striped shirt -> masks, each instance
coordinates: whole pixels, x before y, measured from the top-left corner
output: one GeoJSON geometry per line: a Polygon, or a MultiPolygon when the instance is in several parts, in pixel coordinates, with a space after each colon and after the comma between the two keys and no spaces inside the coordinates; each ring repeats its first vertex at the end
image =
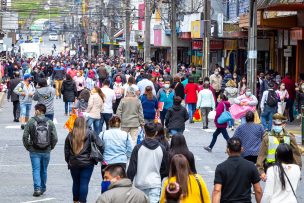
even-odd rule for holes
{"type": "Polygon", "coordinates": [[[258,156],[258,155],[262,141],[263,136],[264,132],[264,129],[262,125],[253,123],[254,122],[248,122],[250,123],[245,123],[240,125],[236,130],[233,137],[236,137],[240,139],[242,143],[242,147],[244,148],[244,152],[242,154],[243,157],[250,156],[258,156]]]}

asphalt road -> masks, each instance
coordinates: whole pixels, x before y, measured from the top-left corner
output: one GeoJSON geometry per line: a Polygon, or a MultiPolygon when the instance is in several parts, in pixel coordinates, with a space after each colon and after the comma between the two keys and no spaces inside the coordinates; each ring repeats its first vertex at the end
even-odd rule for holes
{"type": "MultiPolygon", "coordinates": [[[[72,181],[70,173],[64,160],[64,149],[63,151],[64,141],[68,131],[62,127],[67,119],[64,115],[64,103],[60,100],[56,100],[55,109],[55,121],[59,140],[57,146],[51,154],[51,160],[48,169],[48,173],[47,192],[42,196],[38,198],[32,197],[33,189],[33,184],[31,170],[31,166],[28,152],[24,148],[22,142],[22,135],[23,131],[20,129],[20,125],[13,122],[12,109],[12,102],[5,102],[3,107],[0,112],[0,189],[1,203],[12,203],[50,202],[54,203],[61,202],[72,202],[72,181]]],[[[211,140],[212,132],[207,132],[201,129],[203,127],[199,122],[191,125],[187,124],[185,134],[190,150],[194,153],[196,161],[196,166],[198,171],[203,177],[207,185],[211,196],[213,187],[214,171],[217,165],[226,159],[225,148],[226,145],[222,136],[219,136],[212,153],[205,152],[202,147],[208,145],[211,140]]],[[[95,202],[100,192],[100,186],[101,178],[99,166],[94,168],[94,173],[91,179],[88,197],[88,203],[95,202]]],[[[297,192],[299,203],[304,203],[304,185],[302,180],[297,192]]],[[[211,129],[214,129],[214,125],[210,125],[211,129]]],[[[233,134],[229,132],[230,136],[233,134]]],[[[298,141],[300,142],[299,136],[298,141]]]]}
{"type": "Polygon", "coordinates": [[[62,51],[63,45],[63,41],[62,41],[60,36],[58,41],[49,41],[49,33],[47,33],[42,36],[42,38],[43,40],[41,44],[41,53],[46,55],[50,55],[52,54],[53,46],[55,43],[57,52],[55,52],[55,54],[59,52],[57,51],[62,51]]]}

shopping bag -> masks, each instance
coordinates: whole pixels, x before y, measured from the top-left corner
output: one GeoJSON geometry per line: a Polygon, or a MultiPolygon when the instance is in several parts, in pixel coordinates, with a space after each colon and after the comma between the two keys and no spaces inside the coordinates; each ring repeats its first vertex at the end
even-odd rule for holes
{"type": "Polygon", "coordinates": [[[202,120],[201,111],[198,109],[197,108],[193,115],[193,121],[196,122],[201,122],[202,120]]]}
{"type": "Polygon", "coordinates": [[[164,106],[164,102],[158,102],[158,109],[159,111],[163,111],[164,106]]]}
{"type": "Polygon", "coordinates": [[[254,111],[254,123],[258,124],[262,123],[261,122],[259,115],[257,111],[254,111]]]}
{"type": "Polygon", "coordinates": [[[155,114],[154,123],[156,124],[161,123],[160,117],[158,113],[155,114]]]}
{"type": "Polygon", "coordinates": [[[278,102],[278,113],[284,115],[285,110],[286,106],[286,102],[278,102]]]}
{"type": "Polygon", "coordinates": [[[144,130],[142,127],[138,134],[137,139],[137,144],[141,144],[141,143],[144,138],[144,130]]]}
{"type": "Polygon", "coordinates": [[[231,120],[232,120],[232,116],[230,112],[226,110],[226,106],[224,103],[224,110],[218,118],[217,121],[218,124],[223,124],[231,120]]]}
{"type": "Polygon", "coordinates": [[[216,111],[214,109],[212,112],[211,110],[208,114],[208,119],[210,120],[214,120],[216,115],[216,111]]]}
{"type": "Polygon", "coordinates": [[[64,126],[65,128],[69,130],[69,132],[72,132],[74,125],[74,123],[77,117],[75,109],[73,109],[71,114],[69,118],[66,122],[64,126]]]}

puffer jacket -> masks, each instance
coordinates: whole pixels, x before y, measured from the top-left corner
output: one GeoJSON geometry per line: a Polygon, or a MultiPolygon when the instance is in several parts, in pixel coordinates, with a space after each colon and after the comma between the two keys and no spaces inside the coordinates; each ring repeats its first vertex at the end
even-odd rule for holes
{"type": "Polygon", "coordinates": [[[226,87],[224,91],[224,95],[228,98],[228,100],[231,105],[234,104],[234,99],[237,98],[238,94],[238,89],[235,87],[226,87]]]}
{"type": "Polygon", "coordinates": [[[74,102],[77,95],[77,90],[75,82],[72,80],[64,80],[62,85],[62,89],[61,91],[63,95],[63,101],[66,102],[74,102]]]}
{"type": "Polygon", "coordinates": [[[180,129],[184,130],[185,128],[185,122],[189,119],[189,115],[184,107],[180,105],[175,105],[167,111],[165,118],[165,126],[169,129],[180,129]]]}
{"type": "Polygon", "coordinates": [[[65,156],[65,160],[67,163],[69,168],[78,167],[85,167],[95,165],[97,164],[94,160],[90,159],[91,147],[91,141],[95,141],[96,144],[102,153],[104,150],[103,148],[104,146],[101,140],[92,130],[88,129],[87,128],[86,134],[86,138],[85,136],[83,147],[79,154],[75,154],[73,151],[72,146],[72,135],[70,132],[67,136],[65,142],[64,150],[65,156]]]}

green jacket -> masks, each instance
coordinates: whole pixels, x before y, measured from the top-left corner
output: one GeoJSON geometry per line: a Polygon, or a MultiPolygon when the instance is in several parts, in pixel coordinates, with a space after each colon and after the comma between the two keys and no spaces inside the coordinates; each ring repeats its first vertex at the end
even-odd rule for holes
{"type": "MultiPolygon", "coordinates": [[[[31,138],[35,132],[35,121],[33,116],[28,122],[25,127],[23,135],[23,143],[25,148],[30,152],[34,152],[43,153],[50,152],[55,146],[58,140],[56,129],[54,124],[51,120],[47,121],[49,122],[49,126],[51,131],[50,146],[43,150],[34,148],[31,138]]],[[[38,117],[41,119],[43,119],[46,117],[43,115],[38,117]]]]}

